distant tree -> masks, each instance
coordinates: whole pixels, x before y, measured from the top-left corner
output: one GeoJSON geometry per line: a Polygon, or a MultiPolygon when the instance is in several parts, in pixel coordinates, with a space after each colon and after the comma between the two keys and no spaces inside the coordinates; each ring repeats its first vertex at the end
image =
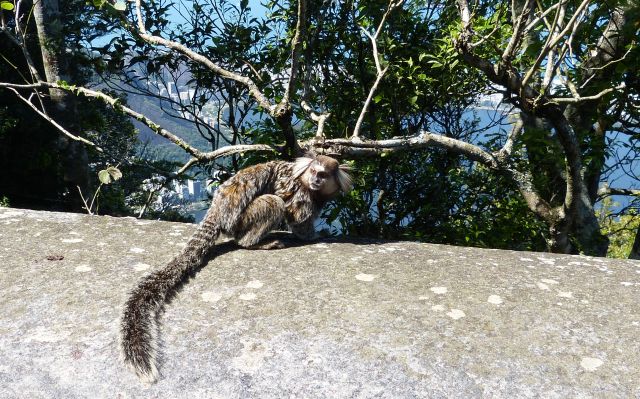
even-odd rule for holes
{"type": "MultiPolygon", "coordinates": [[[[78,188],[86,191],[89,186],[89,158],[84,144],[66,135],[60,135],[58,128],[68,131],[81,131],[76,97],[64,90],[51,88],[41,92],[31,91],[30,101],[15,103],[15,97],[3,98],[6,116],[19,122],[5,129],[3,138],[3,173],[0,190],[14,199],[16,205],[48,206],[62,209],[81,210],[82,202],[77,194],[78,188]],[[34,109],[38,109],[46,119],[33,119],[34,109]]],[[[2,80],[20,84],[36,81],[57,82],[73,78],[85,83],[81,75],[75,72],[71,57],[66,51],[67,47],[70,21],[63,19],[58,0],[45,0],[28,5],[18,2],[4,2],[0,14],[0,52],[3,57],[0,63],[0,74],[2,80]]]]}
{"type": "Polygon", "coordinates": [[[598,218],[604,232],[610,239],[611,244],[608,252],[608,256],[616,258],[621,258],[640,259],[640,237],[640,200],[632,201],[628,206],[622,207],[614,202],[611,197],[607,196],[602,202],[600,208],[595,212],[598,218]]]}
{"type": "MultiPolygon", "coordinates": [[[[139,151],[137,134],[129,118],[102,101],[76,97],[66,87],[39,91],[27,90],[25,95],[0,95],[0,195],[15,206],[84,211],[83,196],[88,202],[96,194],[94,210],[117,215],[129,215],[134,212],[126,203],[126,197],[140,189],[141,181],[164,166],[135,160],[139,151]],[[113,185],[99,187],[98,171],[117,164],[126,174],[126,178],[113,185]],[[33,118],[35,109],[42,117],[33,118]]],[[[66,81],[88,85],[93,83],[102,63],[96,63],[86,43],[92,37],[104,35],[109,26],[94,24],[95,8],[77,0],[46,1],[33,4],[32,9],[21,3],[11,3],[0,10],[0,80],[18,85],[40,80],[56,85],[66,81]],[[29,18],[31,10],[34,18],[29,18]]],[[[126,98],[113,92],[108,92],[118,101],[126,105],[126,98]]]]}
{"type": "Polygon", "coordinates": [[[508,8],[503,2],[480,1],[472,6],[465,0],[456,0],[461,29],[454,36],[453,44],[466,64],[483,72],[489,81],[501,87],[505,100],[519,109],[518,121],[496,160],[498,168],[513,174],[513,179],[532,211],[548,224],[550,249],[560,252],[573,252],[576,248],[587,253],[603,256],[607,252],[608,240],[601,232],[594,210],[607,156],[615,149],[616,142],[606,133],[613,130],[625,134],[629,140],[636,141],[638,137],[638,31],[637,26],[639,5],[625,1],[591,4],[587,1],[578,2],[514,0],[508,8]]]}

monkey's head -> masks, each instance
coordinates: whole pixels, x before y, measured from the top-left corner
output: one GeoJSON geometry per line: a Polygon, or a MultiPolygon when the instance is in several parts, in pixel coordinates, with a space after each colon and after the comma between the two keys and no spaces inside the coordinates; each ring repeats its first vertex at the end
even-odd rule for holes
{"type": "Polygon", "coordinates": [[[299,178],[303,185],[311,191],[317,193],[326,198],[330,198],[340,191],[349,192],[352,188],[353,183],[351,177],[347,171],[349,170],[348,166],[339,164],[337,160],[327,156],[310,154],[310,155],[296,159],[293,171],[294,178],[299,178]]]}

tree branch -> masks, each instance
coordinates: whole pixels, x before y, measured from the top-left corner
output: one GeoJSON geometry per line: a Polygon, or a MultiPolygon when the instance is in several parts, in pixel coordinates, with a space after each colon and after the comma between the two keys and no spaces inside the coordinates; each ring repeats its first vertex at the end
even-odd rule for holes
{"type": "Polygon", "coordinates": [[[503,53],[501,58],[503,63],[507,63],[515,57],[514,53],[520,44],[526,30],[525,27],[526,20],[528,19],[534,4],[533,0],[526,0],[524,5],[514,25],[514,30],[511,38],[503,53]]]}
{"type": "Polygon", "coordinates": [[[275,107],[258,88],[254,81],[249,78],[230,71],[223,68],[202,55],[193,51],[182,44],[157,36],[147,33],[142,17],[141,4],[141,0],[136,0],[137,30],[129,25],[128,28],[147,42],[151,44],[161,45],[168,48],[176,51],[184,55],[190,59],[203,65],[215,73],[223,77],[237,82],[245,86],[249,90],[249,94],[254,97],[260,106],[266,110],[273,116],[275,107]]]}
{"type": "Polygon", "coordinates": [[[374,60],[376,68],[376,78],[363,105],[352,134],[352,138],[358,138],[360,133],[360,129],[364,119],[364,117],[369,107],[374,94],[379,84],[383,78],[389,67],[382,68],[379,53],[377,47],[377,41],[388,16],[394,10],[403,4],[404,0],[399,0],[395,2],[391,0],[373,36],[363,28],[361,28],[363,32],[371,41],[374,60]]]}
{"type": "Polygon", "coordinates": [[[504,160],[508,158],[512,155],[514,146],[520,136],[524,130],[524,122],[520,116],[515,116],[516,119],[512,126],[511,132],[510,132],[504,145],[495,155],[497,157],[501,160],[504,160]]]}
{"type": "Polygon", "coordinates": [[[531,175],[507,166],[507,162],[501,160],[477,146],[466,142],[441,135],[424,131],[419,134],[411,136],[391,138],[386,140],[332,139],[320,141],[313,139],[301,143],[302,148],[311,149],[317,152],[337,156],[360,157],[372,157],[390,153],[418,150],[433,147],[441,148],[464,156],[502,174],[514,182],[530,209],[547,221],[554,221],[563,209],[555,209],[536,193],[531,175]]]}
{"type": "MultiPolygon", "coordinates": [[[[103,152],[102,148],[101,148],[94,143],[84,138],[77,135],[72,134],[48,115],[37,108],[31,101],[20,94],[16,89],[11,87],[7,87],[7,89],[15,93],[18,98],[27,105],[39,115],[44,119],[50,123],[56,128],[63,134],[69,138],[75,141],[81,142],[96,149],[98,152],[103,152]]],[[[4,84],[0,83],[0,87],[5,87],[4,84]]]]}
{"type": "Polygon", "coordinates": [[[303,110],[307,112],[312,120],[317,123],[318,127],[315,136],[318,140],[325,136],[324,135],[324,126],[327,120],[332,114],[327,112],[318,114],[311,107],[306,99],[303,99],[300,104],[303,110]]]}
{"type": "Polygon", "coordinates": [[[423,131],[416,135],[399,137],[383,140],[363,140],[359,138],[343,139],[331,139],[320,141],[313,139],[301,143],[301,147],[310,149],[314,148],[325,153],[354,156],[378,156],[385,153],[390,153],[421,149],[431,147],[438,147],[456,153],[461,154],[490,168],[498,168],[498,163],[494,156],[475,145],[466,142],[441,135],[423,131]]]}
{"type": "Polygon", "coordinates": [[[181,168],[178,174],[182,173],[195,163],[210,161],[222,157],[238,153],[250,151],[276,151],[271,147],[263,144],[249,145],[236,145],[224,147],[210,152],[204,152],[190,145],[176,135],[163,128],[145,116],[121,104],[119,99],[110,96],[101,92],[96,91],[81,87],[62,85],[56,83],[44,82],[24,85],[5,83],[0,82],[0,88],[6,88],[14,92],[21,99],[31,106],[36,112],[51,123],[64,134],[74,140],[82,142],[95,148],[100,151],[103,151],[93,143],[81,137],[76,136],[70,133],[52,119],[43,113],[27,100],[22,97],[17,90],[30,90],[46,88],[51,88],[63,90],[98,99],[108,104],[114,109],[132,117],[146,125],[155,133],[167,139],[184,150],[192,156],[195,161],[191,160],[181,168]]]}
{"type": "Polygon", "coordinates": [[[636,189],[616,188],[609,187],[608,185],[604,185],[598,189],[597,193],[599,198],[603,198],[609,196],[617,195],[624,196],[631,196],[640,197],[640,190],[636,189]]]}
{"type": "Polygon", "coordinates": [[[182,174],[192,166],[203,162],[210,161],[220,158],[240,153],[255,151],[275,152],[275,149],[267,145],[263,144],[244,145],[231,145],[212,151],[202,153],[200,157],[198,158],[193,157],[182,166],[175,174],[178,175],[182,174]]]}
{"type": "Polygon", "coordinates": [[[573,16],[569,20],[564,28],[559,32],[555,31],[556,27],[560,27],[559,22],[560,16],[564,14],[565,7],[561,7],[557,14],[557,18],[553,25],[554,27],[554,31],[550,33],[545,44],[539,54],[536,60],[525,76],[522,81],[522,86],[526,86],[540,65],[543,59],[552,51],[554,51],[560,40],[571,30],[576,29],[579,24],[578,19],[585,10],[591,0],[584,0],[576,9],[573,16]]]}
{"type": "Polygon", "coordinates": [[[306,0],[298,0],[298,7],[296,28],[296,32],[292,41],[291,62],[291,67],[290,74],[286,90],[280,104],[290,104],[291,95],[294,89],[298,73],[300,57],[303,46],[303,40],[306,34],[306,6],[307,8],[306,0]]]}
{"type": "Polygon", "coordinates": [[[620,90],[624,89],[626,86],[624,82],[619,85],[614,87],[607,88],[596,94],[589,96],[580,96],[576,91],[573,97],[551,97],[550,101],[561,103],[576,103],[588,101],[594,101],[600,99],[607,94],[620,90]]]}

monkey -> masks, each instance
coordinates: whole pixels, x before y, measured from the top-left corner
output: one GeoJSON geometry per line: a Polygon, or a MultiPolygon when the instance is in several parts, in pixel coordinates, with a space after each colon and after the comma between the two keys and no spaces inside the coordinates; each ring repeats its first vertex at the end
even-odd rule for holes
{"type": "Polygon", "coordinates": [[[322,155],[308,154],[292,162],[272,161],[244,168],[217,188],[214,194],[206,216],[181,252],[172,259],[165,267],[146,276],[134,288],[125,304],[121,324],[121,353],[125,364],[145,383],[154,383],[158,377],[157,361],[159,320],[165,304],[189,275],[203,266],[217,239],[222,236],[231,237],[240,247],[252,249],[276,249],[285,247],[279,239],[263,240],[269,232],[286,223],[294,235],[303,240],[315,239],[314,222],[325,203],[341,192],[348,193],[352,188],[353,182],[346,165],[341,165],[336,159],[322,155]]]}

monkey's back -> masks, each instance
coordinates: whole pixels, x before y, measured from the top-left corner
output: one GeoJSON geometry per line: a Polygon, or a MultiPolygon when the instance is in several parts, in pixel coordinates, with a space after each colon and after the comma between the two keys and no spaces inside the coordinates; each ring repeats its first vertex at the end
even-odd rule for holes
{"type": "Polygon", "coordinates": [[[286,220],[289,225],[300,224],[316,217],[320,207],[316,205],[309,190],[300,183],[299,179],[293,177],[293,163],[282,161],[271,161],[242,169],[235,175],[220,186],[215,193],[206,219],[216,221],[224,233],[232,233],[241,216],[246,208],[253,200],[262,195],[271,194],[278,196],[284,201],[286,210],[286,220]]]}

